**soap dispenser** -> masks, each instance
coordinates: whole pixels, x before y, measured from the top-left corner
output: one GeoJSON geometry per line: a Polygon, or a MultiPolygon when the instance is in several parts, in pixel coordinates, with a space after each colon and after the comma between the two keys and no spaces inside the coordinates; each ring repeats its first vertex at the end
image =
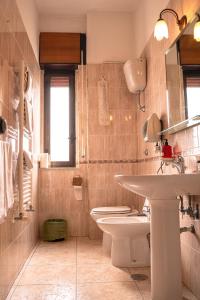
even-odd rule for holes
{"type": "Polygon", "coordinates": [[[168,144],[168,140],[166,139],[165,138],[165,142],[162,147],[162,158],[166,158],[171,159],[172,157],[172,147],[168,144]]]}

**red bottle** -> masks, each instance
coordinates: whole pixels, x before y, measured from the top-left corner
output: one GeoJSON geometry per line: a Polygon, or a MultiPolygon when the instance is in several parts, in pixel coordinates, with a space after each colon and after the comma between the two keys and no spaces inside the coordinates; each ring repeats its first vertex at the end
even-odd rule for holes
{"type": "Polygon", "coordinates": [[[169,144],[168,146],[168,141],[166,138],[164,145],[162,147],[162,158],[172,158],[172,148],[169,144]]]}

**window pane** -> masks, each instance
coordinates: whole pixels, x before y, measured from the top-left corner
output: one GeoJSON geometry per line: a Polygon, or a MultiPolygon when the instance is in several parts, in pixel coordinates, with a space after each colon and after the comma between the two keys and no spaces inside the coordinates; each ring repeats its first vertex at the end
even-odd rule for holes
{"type": "Polygon", "coordinates": [[[187,87],[187,96],[188,114],[188,118],[191,118],[197,115],[200,115],[200,87],[187,87]]]}
{"type": "Polygon", "coordinates": [[[51,161],[69,161],[69,86],[59,86],[55,87],[55,85],[51,86],[50,91],[50,151],[51,161]]]}

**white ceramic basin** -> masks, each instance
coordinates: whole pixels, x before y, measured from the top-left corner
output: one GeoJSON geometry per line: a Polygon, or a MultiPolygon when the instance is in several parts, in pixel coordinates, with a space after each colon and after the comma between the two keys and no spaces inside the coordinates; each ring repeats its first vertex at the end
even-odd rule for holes
{"type": "Polygon", "coordinates": [[[139,195],[153,199],[175,199],[179,195],[189,195],[187,194],[196,195],[200,195],[200,174],[182,174],[178,175],[142,175],[137,176],[137,175],[133,176],[117,175],[114,176],[116,181],[125,188],[139,195]]]}
{"type": "Polygon", "coordinates": [[[133,217],[118,217],[102,218],[98,220],[97,221],[98,226],[105,232],[110,233],[108,234],[112,233],[112,236],[116,236],[115,235],[124,237],[126,236],[130,237],[135,238],[138,236],[145,236],[149,233],[150,227],[149,221],[148,221],[147,217],[143,217],[141,216],[139,217],[135,216],[133,217]]]}
{"type": "Polygon", "coordinates": [[[200,195],[200,174],[180,174],[178,175],[153,175],[135,176],[115,175],[115,180],[123,187],[137,194],[148,198],[151,206],[151,221],[150,225],[151,239],[151,300],[182,300],[181,275],[181,260],[180,237],[179,210],[179,201],[177,198],[178,195],[200,195]]]}

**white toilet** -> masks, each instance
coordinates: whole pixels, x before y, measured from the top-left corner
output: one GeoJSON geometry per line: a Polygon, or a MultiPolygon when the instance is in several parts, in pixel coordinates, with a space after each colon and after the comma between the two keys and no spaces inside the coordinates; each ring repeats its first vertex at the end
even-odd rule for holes
{"type": "Polygon", "coordinates": [[[112,236],[112,240],[111,257],[113,265],[119,267],[144,267],[150,265],[150,249],[149,244],[150,222],[146,216],[132,216],[128,217],[111,217],[98,219],[97,223],[100,228],[104,233],[108,233],[112,236]]]}
{"type": "MultiPolygon", "coordinates": [[[[131,208],[127,206],[112,206],[110,207],[101,207],[93,208],[90,213],[90,214],[93,219],[93,220],[97,222],[98,219],[108,217],[108,218],[113,217],[126,217],[132,215],[137,215],[139,211],[135,210],[131,210],[131,208]]],[[[112,238],[110,234],[104,231],[103,232],[103,248],[105,253],[109,255],[111,254],[111,252],[112,238]]]]}

